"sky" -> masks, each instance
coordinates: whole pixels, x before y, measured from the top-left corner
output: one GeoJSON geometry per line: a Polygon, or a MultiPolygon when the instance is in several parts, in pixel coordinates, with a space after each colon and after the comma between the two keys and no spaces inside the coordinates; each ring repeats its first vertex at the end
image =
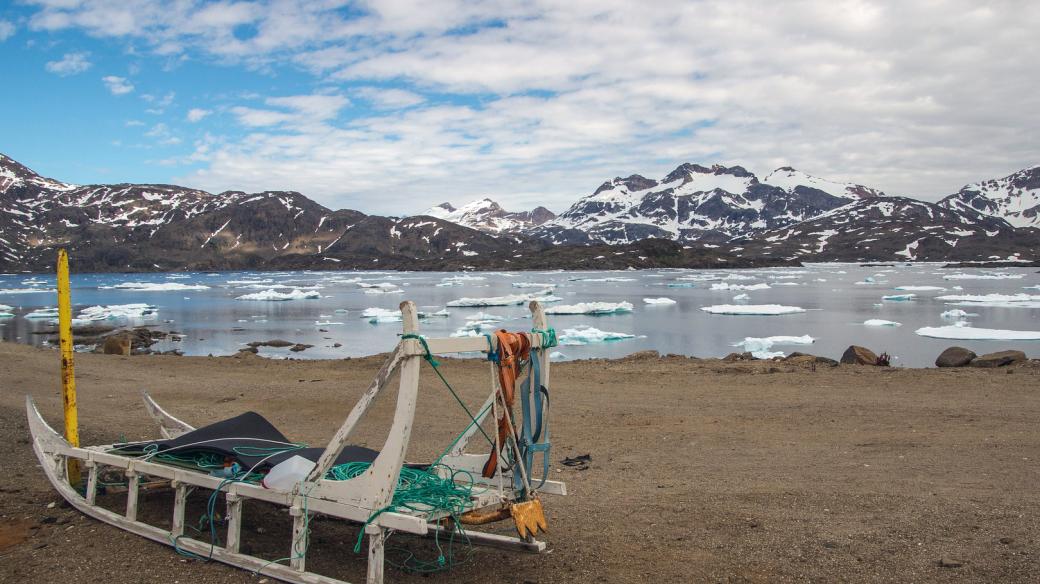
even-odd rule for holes
{"type": "Polygon", "coordinates": [[[959,0],[639,1],[281,0],[259,1],[144,0],[3,0],[0,11],[0,151],[46,176],[81,184],[113,182],[173,183],[208,190],[296,190],[329,207],[403,216],[448,200],[457,206],[486,195],[515,211],[543,204],[558,213],[614,176],[662,177],[681,163],[740,165],[762,177],[779,166],[791,166],[820,177],[872,186],[892,194],[935,200],[971,182],[1003,176],[1040,163],[1040,2],[959,0]]]}

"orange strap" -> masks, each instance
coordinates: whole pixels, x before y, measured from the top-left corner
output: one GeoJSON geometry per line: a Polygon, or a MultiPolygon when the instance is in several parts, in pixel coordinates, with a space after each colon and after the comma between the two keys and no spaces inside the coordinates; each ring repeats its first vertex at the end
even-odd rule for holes
{"type": "MultiPolygon", "coordinates": [[[[530,340],[527,335],[507,332],[503,329],[494,333],[498,343],[498,372],[500,391],[504,405],[503,411],[497,420],[498,426],[498,444],[505,448],[509,432],[510,424],[515,429],[512,416],[512,410],[515,400],[515,386],[520,373],[521,364],[530,358],[530,340]],[[509,416],[508,424],[505,416],[509,416]]],[[[489,478],[493,477],[497,469],[498,463],[498,452],[493,444],[489,458],[482,470],[482,476],[489,478]]]]}

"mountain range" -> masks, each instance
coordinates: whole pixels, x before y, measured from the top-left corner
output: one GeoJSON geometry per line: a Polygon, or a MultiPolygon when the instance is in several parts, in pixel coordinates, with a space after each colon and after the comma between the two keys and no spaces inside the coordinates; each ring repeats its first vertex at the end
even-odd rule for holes
{"type": "Polygon", "coordinates": [[[867,186],[823,180],[788,167],[777,169],[761,180],[741,166],[683,164],[658,181],[637,175],[609,180],[557,216],[543,206],[529,211],[507,211],[489,198],[456,208],[447,202],[410,217],[384,217],[353,210],[330,210],[299,193],[284,191],[210,193],[174,185],[146,184],[75,185],[42,176],[7,156],[0,155],[0,271],[50,271],[57,247],[67,247],[78,271],[117,271],[259,269],[499,269],[689,267],[777,265],[809,261],[844,261],[1037,259],[1040,255],[1040,165],[1000,179],[977,182],[935,203],[888,195],[867,186]]]}

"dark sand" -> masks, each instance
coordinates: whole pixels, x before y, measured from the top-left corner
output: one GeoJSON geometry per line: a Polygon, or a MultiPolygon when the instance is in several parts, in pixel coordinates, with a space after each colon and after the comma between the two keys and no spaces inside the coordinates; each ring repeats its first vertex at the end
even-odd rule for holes
{"type": "MultiPolygon", "coordinates": [[[[849,366],[813,370],[770,362],[737,363],[669,357],[567,363],[553,366],[553,460],[589,452],[593,464],[584,472],[554,464],[553,477],[568,481],[570,497],[546,497],[551,554],[534,557],[478,548],[469,564],[425,578],[389,570],[387,582],[1020,582],[1040,582],[1040,367],[1034,362],[1007,369],[912,370],[849,366]],[[960,567],[941,567],[943,557],[960,567]]],[[[0,470],[0,582],[259,582],[260,577],[220,564],[185,560],[170,549],[81,516],[59,503],[31,452],[24,415],[24,394],[31,393],[53,425],[61,427],[58,356],[54,351],[0,343],[0,439],[5,455],[0,470]]],[[[76,355],[82,440],[86,444],[157,436],[137,394],[145,388],[176,416],[199,426],[251,409],[266,416],[292,438],[324,445],[380,364],[379,358],[332,361],[273,361],[258,359],[76,355]]],[[[449,443],[467,420],[424,364],[423,389],[410,459],[425,460],[449,443]]],[[[309,567],[352,581],[363,581],[365,559],[351,552],[356,529],[331,521],[317,521],[309,567]]],[[[278,558],[288,546],[288,517],[259,507],[244,518],[247,550],[278,558]]],[[[485,362],[446,360],[444,370],[471,404],[481,401],[489,375],[485,362]]],[[[394,400],[382,399],[358,439],[378,449],[394,400]]],[[[143,497],[144,517],[166,517],[170,497],[162,492],[143,497]]],[[[390,541],[429,554],[432,543],[396,536],[390,541]]]]}

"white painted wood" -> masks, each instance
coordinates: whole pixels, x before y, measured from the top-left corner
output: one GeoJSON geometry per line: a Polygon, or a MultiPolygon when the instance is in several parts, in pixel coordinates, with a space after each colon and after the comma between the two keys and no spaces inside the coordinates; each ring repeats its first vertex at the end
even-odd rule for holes
{"type": "Polygon", "coordinates": [[[384,578],[384,559],[385,531],[381,528],[376,527],[372,529],[366,529],[366,533],[369,541],[369,547],[366,584],[383,584],[384,578]]]}
{"type": "Polygon", "coordinates": [[[241,540],[241,526],[243,501],[241,497],[233,492],[226,493],[226,516],[228,523],[226,542],[225,548],[229,551],[235,553],[239,552],[241,540]]]}
{"type": "Polygon", "coordinates": [[[185,484],[179,481],[171,481],[171,486],[175,490],[173,514],[171,528],[171,533],[175,538],[184,534],[186,504],[187,498],[187,488],[185,484]]]}
{"type": "Polygon", "coordinates": [[[168,439],[173,438],[194,430],[195,428],[171,415],[158,405],[145,390],[142,390],[142,397],[149,415],[159,423],[161,436],[168,439]]]}
{"type": "Polygon", "coordinates": [[[87,503],[93,505],[96,501],[97,487],[99,470],[97,464],[92,462],[87,462],[86,465],[88,469],[88,478],[85,496],[87,503]]]}
{"type": "Polygon", "coordinates": [[[306,554],[308,545],[307,523],[309,518],[309,512],[298,506],[294,506],[290,508],[290,515],[293,516],[293,526],[292,543],[290,553],[290,567],[295,570],[301,572],[305,571],[306,554]]]}
{"type": "MultiPolygon", "coordinates": [[[[516,537],[480,532],[469,528],[466,532],[470,542],[479,545],[512,551],[520,551],[530,553],[542,553],[546,551],[547,547],[546,543],[538,540],[527,541],[516,537]]],[[[443,537],[451,534],[452,528],[439,525],[431,525],[430,532],[426,537],[433,537],[436,533],[443,537]]]]}
{"type": "Polygon", "coordinates": [[[128,479],[127,504],[126,507],[126,518],[130,521],[136,521],[138,507],[138,503],[140,479],[140,474],[133,470],[133,468],[128,468],[126,472],[128,479]]]}

